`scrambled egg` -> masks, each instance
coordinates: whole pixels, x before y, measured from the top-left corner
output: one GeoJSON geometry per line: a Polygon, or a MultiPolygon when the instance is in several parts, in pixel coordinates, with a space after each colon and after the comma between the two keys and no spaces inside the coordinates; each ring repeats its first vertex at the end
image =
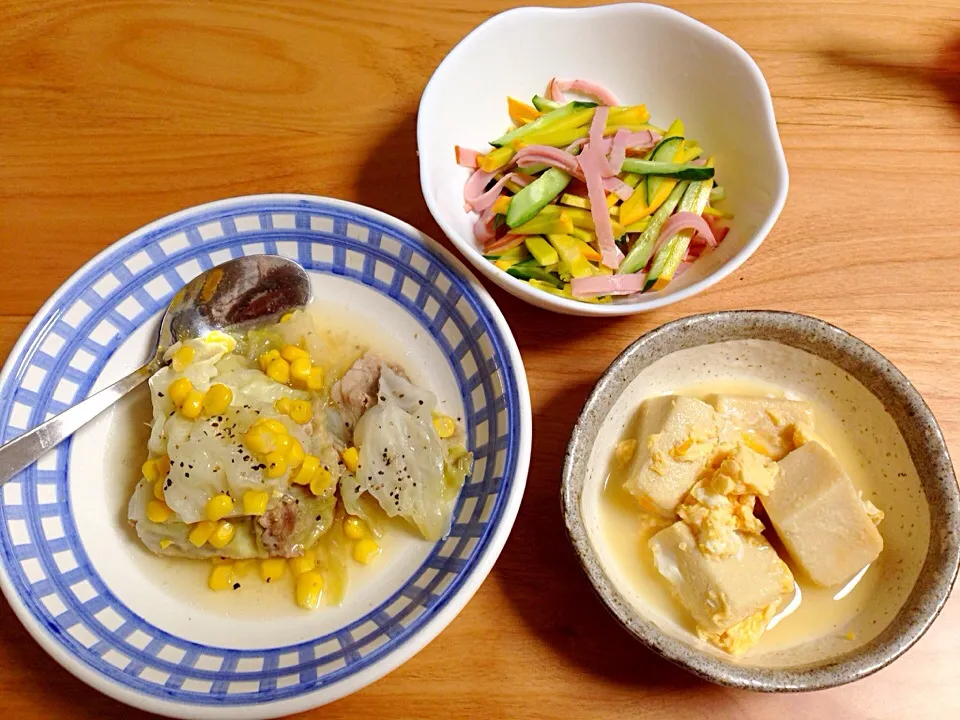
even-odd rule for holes
{"type": "Polygon", "coordinates": [[[736,555],[742,545],[740,533],[760,535],[765,527],[754,515],[756,496],[766,496],[774,486],[779,469],[773,461],[743,445],[737,445],[732,448],[728,446],[722,448],[678,509],[679,517],[694,530],[700,550],[708,555],[720,558],[736,555]]]}
{"type": "Polygon", "coordinates": [[[780,605],[780,599],[769,605],[719,634],[710,633],[699,627],[697,629],[698,636],[702,639],[711,643],[733,655],[741,655],[758,643],[767,626],[778,610],[780,605]]]}

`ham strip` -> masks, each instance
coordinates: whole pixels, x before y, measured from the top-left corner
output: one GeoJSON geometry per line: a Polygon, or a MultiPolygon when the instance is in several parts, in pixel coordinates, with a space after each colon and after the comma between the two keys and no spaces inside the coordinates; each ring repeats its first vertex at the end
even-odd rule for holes
{"type": "Polygon", "coordinates": [[[603,106],[597,108],[590,129],[589,136],[590,140],[578,158],[587,186],[593,219],[601,253],[601,261],[606,267],[617,269],[624,256],[615,243],[612,226],[605,199],[604,179],[602,174],[607,162],[599,147],[602,142],[602,136],[609,109],[603,106]]]}
{"type": "Polygon", "coordinates": [[[697,234],[703,238],[709,246],[716,247],[717,241],[708,223],[700,216],[690,212],[678,212],[670,217],[664,224],[658,236],[658,246],[682,230],[691,229],[695,230],[697,234]]]}
{"type": "Polygon", "coordinates": [[[551,146],[541,145],[530,145],[522,148],[514,155],[514,160],[520,168],[538,164],[546,164],[572,174],[579,174],[577,158],[569,153],[551,146]]]}
{"type": "Polygon", "coordinates": [[[474,226],[474,234],[476,239],[482,244],[490,243],[496,236],[496,231],[494,225],[495,215],[489,207],[481,215],[474,226]]]}
{"type": "Polygon", "coordinates": [[[457,164],[466,167],[476,169],[479,164],[480,152],[472,149],[455,146],[455,152],[457,164]]]}
{"type": "Polygon", "coordinates": [[[557,102],[566,103],[568,101],[564,93],[568,90],[592,97],[597,100],[600,104],[608,106],[615,106],[619,104],[617,98],[606,88],[596,83],[580,79],[568,80],[560,80],[553,77],[548,86],[548,93],[551,99],[557,102]]]}
{"type": "Polygon", "coordinates": [[[645,272],[621,275],[597,276],[574,278],[571,283],[571,291],[574,296],[585,297],[592,297],[606,295],[629,295],[642,291],[646,276],[645,272]]]}
{"type": "Polygon", "coordinates": [[[624,161],[626,157],[626,151],[629,139],[632,133],[628,130],[624,128],[620,128],[616,132],[611,143],[607,160],[611,171],[611,175],[617,175],[621,170],[624,161]]]}

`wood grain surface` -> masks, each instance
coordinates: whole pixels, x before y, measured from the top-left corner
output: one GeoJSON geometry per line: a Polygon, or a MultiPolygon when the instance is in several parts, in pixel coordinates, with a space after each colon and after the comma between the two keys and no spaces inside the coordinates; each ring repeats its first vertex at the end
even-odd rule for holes
{"type": "MultiPolygon", "coordinates": [[[[806,1],[690,0],[672,4],[731,37],[754,55],[771,87],[791,176],[790,194],[782,218],[754,257],[718,286],[687,302],[643,316],[609,320],[561,318],[532,308],[491,287],[517,337],[526,362],[534,410],[533,462],[526,495],[510,540],[486,583],[451,626],[404,667],[352,697],[299,717],[628,718],[960,718],[960,599],[952,598],[932,631],[894,665],[852,686],[804,695],[766,696],[711,687],[660,659],[624,633],[595,598],[566,541],[557,499],[563,450],[582,401],[606,365],[639,334],[682,315],[719,309],[768,308],[810,313],[849,330],[891,358],[917,386],[937,416],[955,457],[960,456],[960,260],[956,205],[960,195],[960,2],[954,0],[878,0],[806,1]]],[[[251,0],[230,2],[3,0],[0,10],[0,355],[5,357],[30,317],[56,288],[93,255],[125,234],[165,214],[206,201],[249,193],[293,191],[345,198],[379,208],[441,238],[419,192],[414,120],[421,90],[444,54],[470,29],[510,3],[493,0],[251,0]]],[[[140,715],[82,685],[42,652],[0,599],[0,709],[10,718],[130,718],[140,715]]]]}

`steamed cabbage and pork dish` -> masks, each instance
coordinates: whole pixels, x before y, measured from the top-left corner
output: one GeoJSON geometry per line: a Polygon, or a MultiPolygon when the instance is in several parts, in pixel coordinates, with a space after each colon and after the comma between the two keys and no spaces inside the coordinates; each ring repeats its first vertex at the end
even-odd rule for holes
{"type": "Polygon", "coordinates": [[[673,598],[693,620],[699,637],[732,654],[742,654],[758,643],[766,629],[779,622],[790,623],[789,615],[802,601],[802,587],[851,588],[883,551],[883,540],[877,528],[884,514],[860,493],[830,449],[829,440],[817,434],[813,407],[805,402],[779,398],[711,394],[700,398],[670,395],[648,399],[641,405],[637,435],[617,445],[617,459],[625,471],[624,487],[649,522],[659,529],[647,543],[661,581],[669,586],[673,598]]]}
{"type": "Polygon", "coordinates": [[[329,604],[340,603],[346,587],[350,563],[370,564],[378,558],[392,517],[426,540],[436,541],[448,533],[455,499],[473,464],[461,426],[438,408],[438,400],[430,391],[411,382],[404,369],[343,337],[319,333],[309,312],[296,311],[275,324],[235,337],[217,332],[170,347],[168,364],[150,379],[153,415],[147,462],[129,504],[128,516],[143,544],[154,553],[212,562],[208,585],[214,590],[240,589],[243,576],[257,573],[265,583],[277,582],[289,571],[296,580],[296,600],[303,608],[317,608],[323,596],[329,604]]]}
{"type": "Polygon", "coordinates": [[[584,80],[564,81],[554,78],[548,83],[547,96],[533,96],[532,106],[512,98],[506,99],[513,126],[484,152],[456,146],[456,162],[474,170],[464,188],[465,210],[478,214],[473,233],[485,257],[510,275],[548,293],[587,302],[607,302],[614,296],[661,290],[724,239],[728,229],[719,222],[732,216],[714,206],[725,198],[724,187],[714,185],[714,163],[695,139],[687,137],[683,123],[678,119],[665,130],[650,124],[646,105],[622,106],[608,89],[584,80]],[[591,101],[567,100],[568,90],[589,97],[591,101]]]}

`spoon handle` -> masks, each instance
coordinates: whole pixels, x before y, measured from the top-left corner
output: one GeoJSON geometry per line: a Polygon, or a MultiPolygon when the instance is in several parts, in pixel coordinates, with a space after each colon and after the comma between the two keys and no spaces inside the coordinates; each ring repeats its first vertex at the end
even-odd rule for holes
{"type": "Polygon", "coordinates": [[[0,485],[6,482],[87,423],[124,396],[147,380],[155,369],[146,365],[13,440],[0,447],[0,485]]]}

